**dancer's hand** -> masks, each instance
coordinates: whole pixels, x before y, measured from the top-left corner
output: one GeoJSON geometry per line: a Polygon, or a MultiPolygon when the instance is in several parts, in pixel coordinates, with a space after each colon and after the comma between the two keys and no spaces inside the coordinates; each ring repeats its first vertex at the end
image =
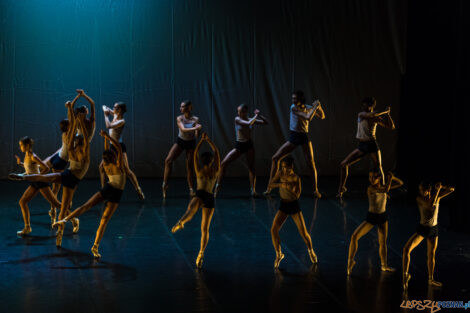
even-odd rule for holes
{"type": "Polygon", "coordinates": [[[202,125],[200,124],[196,124],[195,128],[197,129],[195,130],[199,130],[202,129],[202,125]]]}
{"type": "Polygon", "coordinates": [[[21,160],[19,156],[15,155],[14,156],[16,159],[18,165],[22,164],[21,163],[21,160]]]}
{"type": "Polygon", "coordinates": [[[438,190],[440,190],[442,187],[442,183],[441,182],[437,182],[435,185],[435,189],[438,190]]]}
{"type": "Polygon", "coordinates": [[[99,135],[105,138],[108,136],[107,132],[103,130],[100,130],[99,134],[101,134],[99,135]]]}
{"type": "Polygon", "coordinates": [[[312,103],[312,106],[316,107],[316,106],[320,107],[321,105],[320,101],[318,99],[316,100],[312,103]]]}
{"type": "Polygon", "coordinates": [[[72,104],[72,102],[70,101],[66,101],[65,104],[66,109],[67,108],[71,106],[72,104]]]}
{"type": "Polygon", "coordinates": [[[81,96],[83,96],[85,93],[83,89],[76,89],[76,92],[81,96]]]}
{"type": "Polygon", "coordinates": [[[387,106],[386,109],[387,114],[390,114],[391,110],[391,107],[389,106],[387,106]]]}
{"type": "Polygon", "coordinates": [[[259,109],[255,109],[254,112],[255,115],[259,115],[260,114],[260,110],[259,109]]]}

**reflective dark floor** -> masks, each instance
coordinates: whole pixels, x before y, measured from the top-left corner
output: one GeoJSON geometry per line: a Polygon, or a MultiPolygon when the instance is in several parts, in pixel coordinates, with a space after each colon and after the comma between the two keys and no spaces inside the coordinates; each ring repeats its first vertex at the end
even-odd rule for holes
{"type": "MultiPolygon", "coordinates": [[[[111,220],[100,247],[102,259],[95,262],[90,251],[102,211],[102,205],[81,216],[80,233],[72,236],[70,225],[66,230],[61,250],[56,248],[54,233],[50,228],[47,203],[39,196],[30,203],[33,234],[24,238],[17,238],[16,231],[22,229],[23,223],[17,202],[27,183],[0,181],[0,236],[2,243],[0,251],[0,312],[226,312],[406,312],[417,311],[399,308],[403,299],[400,273],[382,274],[379,269],[378,245],[376,231],[372,231],[360,240],[356,266],[351,279],[346,279],[346,263],[349,237],[365,216],[367,209],[364,181],[351,182],[351,190],[356,190],[341,204],[333,198],[337,179],[323,178],[321,191],[330,196],[317,201],[305,193],[301,199],[301,207],[319,259],[319,266],[311,266],[305,246],[291,220],[287,221],[281,232],[283,250],[286,255],[279,272],[273,271],[274,251],[271,243],[270,228],[279,201],[278,197],[253,199],[248,196],[248,179],[227,179],[217,200],[203,270],[195,270],[195,260],[199,248],[200,230],[200,213],[179,233],[172,235],[169,230],[184,212],[188,203],[187,188],[183,180],[173,180],[165,204],[160,197],[161,180],[143,180],[142,184],[148,200],[141,204],[129,183],[120,206],[111,220]]],[[[470,239],[468,235],[454,233],[445,229],[445,204],[440,219],[441,227],[437,255],[436,278],[445,284],[442,289],[428,288],[425,243],[412,253],[411,279],[408,300],[470,300],[469,274],[470,256],[470,239]]],[[[418,218],[416,205],[406,203],[404,194],[396,191],[389,203],[389,264],[401,270],[401,249],[415,229],[418,218]]],[[[99,181],[91,180],[81,182],[74,200],[74,207],[81,204],[99,188],[99,181]]],[[[265,182],[260,179],[259,186],[264,188],[265,182]]]]}

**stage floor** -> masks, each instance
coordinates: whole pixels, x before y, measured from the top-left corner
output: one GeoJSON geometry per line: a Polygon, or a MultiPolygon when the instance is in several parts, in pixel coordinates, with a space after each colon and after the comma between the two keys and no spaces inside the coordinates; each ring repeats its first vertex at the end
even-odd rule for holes
{"type": "MultiPolygon", "coordinates": [[[[54,233],[50,228],[47,202],[39,196],[30,203],[32,235],[19,239],[15,233],[24,226],[17,201],[28,184],[21,182],[0,181],[0,238],[2,242],[0,253],[0,312],[69,312],[366,312],[412,312],[402,308],[401,269],[401,253],[403,245],[415,230],[418,220],[417,206],[406,203],[404,193],[393,193],[389,205],[389,264],[397,269],[397,273],[383,274],[379,269],[377,234],[374,230],[360,240],[356,266],[350,279],[346,275],[347,250],[351,233],[365,217],[368,208],[364,182],[359,180],[349,185],[353,191],[342,206],[334,197],[336,179],[320,179],[321,191],[331,196],[317,201],[305,190],[309,181],[305,180],[301,206],[319,261],[318,266],[311,266],[305,246],[292,220],[286,222],[281,232],[282,247],[286,256],[278,272],[272,269],[275,253],[271,243],[270,228],[280,197],[251,199],[248,195],[248,179],[227,179],[217,200],[202,271],[195,269],[195,261],[199,247],[201,212],[178,233],[171,235],[170,230],[184,212],[188,203],[187,188],[183,179],[171,180],[168,200],[161,202],[161,180],[143,180],[142,184],[147,200],[141,204],[129,181],[121,204],[109,224],[100,247],[102,259],[95,262],[90,251],[103,206],[96,207],[82,216],[78,235],[72,235],[70,224],[66,228],[62,248],[56,248],[54,233]]],[[[436,278],[444,283],[444,288],[427,288],[426,245],[422,243],[412,254],[411,279],[408,300],[470,300],[469,268],[470,262],[470,236],[447,231],[445,225],[445,199],[441,208],[439,242],[437,253],[436,278]]],[[[98,180],[86,180],[80,184],[73,202],[74,209],[100,188],[98,180]]],[[[259,180],[259,191],[263,190],[266,181],[259,180]]]]}

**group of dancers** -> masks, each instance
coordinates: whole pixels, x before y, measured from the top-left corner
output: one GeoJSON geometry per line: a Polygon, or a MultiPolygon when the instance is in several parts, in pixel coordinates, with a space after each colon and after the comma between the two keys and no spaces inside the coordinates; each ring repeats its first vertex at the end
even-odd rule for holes
{"type": "MultiPolygon", "coordinates": [[[[125,123],[126,103],[116,102],[113,108],[102,106],[107,132],[102,129],[99,133],[104,141],[104,150],[99,168],[102,189],[95,193],[86,203],[71,211],[74,192],[87,171],[90,163],[90,146],[95,130],[95,103],[83,90],[78,89],[75,99],[66,102],[67,118],[59,122],[62,135],[62,147],[43,161],[33,151],[34,140],[27,136],[20,139],[19,146],[24,155],[23,163],[17,155],[17,163],[25,168],[23,174],[10,173],[10,180],[25,180],[31,182],[19,202],[25,226],[17,235],[24,236],[32,232],[28,203],[40,192],[51,205],[50,215],[52,227],[57,228],[56,245],[61,246],[66,222],[71,221],[74,234],[79,230],[79,216],[97,204],[107,201],[91,250],[95,258],[100,258],[99,245],[107,225],[118,206],[128,176],[141,199],[145,197],[135,175],[129,166],[125,145],[122,141],[121,136],[125,123]],[[78,98],[85,98],[90,104],[91,114],[86,106],[74,108],[78,98]],[[56,197],[62,185],[62,198],[60,203],[56,197]]],[[[254,124],[265,125],[269,122],[257,109],[250,118],[248,105],[239,105],[235,119],[236,142],[234,147],[222,160],[217,146],[202,129],[201,120],[192,114],[193,107],[191,101],[183,101],[180,106],[181,114],[176,120],[179,131],[178,138],[166,157],[162,193],[165,199],[173,161],[185,151],[186,157],[187,181],[191,198],[186,212],[172,228],[172,233],[182,230],[187,222],[202,208],[200,249],[196,261],[196,267],[201,269],[209,236],[209,229],[215,206],[214,199],[221,188],[225,171],[230,164],[245,153],[248,167],[251,195],[256,197],[255,148],[251,135],[254,124]],[[212,151],[199,154],[200,147],[204,142],[208,144],[212,151]],[[195,192],[193,182],[195,174],[197,183],[195,192]],[[201,139],[195,144],[201,132],[201,139]]],[[[274,188],[279,188],[280,205],[272,224],[271,231],[272,241],[276,254],[274,265],[276,270],[285,256],[282,252],[279,231],[288,217],[292,217],[306,245],[311,262],[315,264],[318,260],[300,208],[301,180],[294,170],[294,161],[289,155],[298,145],[302,147],[313,183],[314,197],[321,198],[317,182],[317,175],[312,144],[308,137],[309,124],[314,117],[325,119],[325,112],[319,100],[307,105],[302,91],[294,91],[292,95],[290,110],[290,126],[289,139],[273,154],[268,185],[264,195],[269,196],[274,188]]],[[[358,148],[353,151],[340,163],[340,180],[337,197],[342,198],[345,193],[349,167],[369,153],[375,165],[369,176],[370,185],[367,190],[369,208],[366,219],[351,235],[346,274],[351,275],[355,262],[354,257],[358,247],[358,240],[377,225],[379,242],[379,253],[382,271],[391,272],[395,270],[387,265],[387,248],[386,244],[388,229],[386,206],[389,191],[402,186],[403,182],[391,173],[384,174],[381,158],[381,152],[376,140],[376,125],[392,129],[396,128],[389,112],[391,107],[382,112],[375,112],[376,101],[372,96],[362,100],[363,109],[358,115],[358,127],[356,137],[359,141],[358,148]]],[[[410,278],[409,267],[411,252],[423,239],[427,239],[429,285],[442,286],[434,279],[435,253],[437,247],[438,231],[437,219],[440,200],[454,191],[453,187],[444,186],[440,183],[421,182],[417,202],[421,218],[417,231],[410,237],[403,250],[403,287],[407,289],[410,278]]]]}

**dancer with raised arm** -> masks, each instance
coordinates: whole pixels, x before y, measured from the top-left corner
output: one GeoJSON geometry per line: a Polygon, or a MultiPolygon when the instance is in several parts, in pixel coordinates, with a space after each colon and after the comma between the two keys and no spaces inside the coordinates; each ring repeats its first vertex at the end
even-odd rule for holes
{"type": "MultiPolygon", "coordinates": [[[[49,185],[44,182],[32,182],[24,192],[19,202],[24,222],[24,226],[23,230],[17,232],[18,235],[23,236],[32,232],[28,203],[40,192],[45,199],[49,202],[54,210],[61,207],[61,204],[53,193],[49,185]]],[[[33,146],[34,140],[27,136],[20,139],[19,144],[20,149],[25,155],[22,163],[21,160],[16,154],[15,156],[18,165],[24,167],[26,175],[33,174],[41,174],[49,172],[49,168],[33,151],[33,146]]]]}
{"type": "Polygon", "coordinates": [[[202,128],[198,117],[192,115],[192,109],[193,107],[191,101],[185,100],[180,105],[180,111],[182,114],[178,116],[176,120],[179,132],[177,140],[173,145],[168,154],[165,160],[164,177],[162,187],[162,192],[163,198],[166,198],[166,194],[168,187],[168,181],[171,174],[172,166],[173,162],[178,158],[183,151],[186,151],[186,160],[187,182],[189,187],[190,195],[194,196],[193,181],[194,175],[193,158],[196,142],[199,132],[202,128]]]}
{"type": "MultiPolygon", "coordinates": [[[[325,119],[325,114],[319,100],[314,101],[312,106],[305,104],[305,99],[303,91],[298,90],[292,94],[292,103],[290,109],[290,133],[288,141],[283,144],[272,157],[272,161],[269,181],[270,183],[275,176],[279,167],[279,161],[294,150],[298,146],[302,146],[303,151],[313,182],[314,197],[321,198],[321,195],[318,189],[317,178],[317,172],[314,160],[314,153],[311,141],[308,137],[309,124],[315,116],[321,119],[325,119]]],[[[268,187],[264,194],[265,195],[269,195],[272,189],[268,187]]]]}
{"type": "Polygon", "coordinates": [[[201,233],[200,249],[196,261],[197,268],[201,268],[203,262],[204,254],[209,238],[209,229],[212,217],[215,209],[214,200],[213,189],[220,170],[220,155],[218,149],[209,137],[204,132],[195,150],[193,159],[197,180],[197,190],[195,195],[191,200],[185,213],[171,231],[174,233],[184,228],[185,224],[190,221],[197,212],[199,208],[202,208],[201,233]],[[200,147],[203,142],[207,142],[215,154],[209,152],[205,152],[199,157],[198,152],[200,147]]]}
{"type": "Polygon", "coordinates": [[[359,141],[358,147],[354,150],[341,162],[340,177],[340,182],[337,197],[341,198],[347,190],[346,183],[348,177],[349,167],[359,161],[365,155],[370,154],[376,168],[378,168],[382,180],[382,184],[385,184],[385,179],[382,164],[381,151],[376,140],[376,131],[377,125],[394,130],[395,126],[390,114],[390,106],[384,112],[374,112],[376,105],[376,100],[372,97],[367,97],[362,100],[363,111],[358,114],[358,125],[356,137],[359,141]]]}
{"type": "Polygon", "coordinates": [[[145,200],[145,196],[140,186],[136,176],[130,168],[127,154],[126,145],[122,141],[122,132],[125,125],[124,115],[127,110],[126,104],[122,102],[116,102],[112,110],[105,106],[103,106],[104,116],[106,127],[109,131],[109,136],[115,140],[111,142],[111,149],[117,154],[117,148],[114,143],[118,142],[120,146],[122,151],[123,163],[124,169],[125,167],[127,177],[130,179],[141,200],[145,200]],[[113,116],[112,120],[109,119],[110,116],[113,116]]]}
{"type": "Polygon", "coordinates": [[[54,224],[54,226],[63,224],[72,219],[81,215],[94,206],[106,200],[106,205],[96,235],[94,243],[91,250],[95,258],[100,258],[101,256],[98,251],[99,245],[109,221],[119,205],[126,181],[126,170],[123,157],[123,152],[119,142],[102,130],[99,134],[105,138],[105,142],[110,141],[114,147],[113,151],[107,147],[103,153],[102,158],[102,166],[109,182],[102,184],[102,189],[96,193],[85,203],[63,219],[54,224]]]}
{"type": "MultiPolygon", "coordinates": [[[[96,127],[95,110],[95,102],[85,93],[83,89],[77,89],[76,91],[80,97],[84,97],[90,104],[91,113],[85,105],[79,107],[75,109],[75,115],[77,115],[81,113],[85,115],[84,124],[87,131],[88,137],[89,142],[91,142],[94,136],[95,131],[96,127]],[[89,113],[90,113],[90,117],[87,117],[89,113]]],[[[80,135],[84,135],[78,127],[77,132],[80,135]]],[[[72,104],[72,108],[73,108],[75,103],[73,100],[72,104]]]]}
{"type": "Polygon", "coordinates": [[[381,270],[385,272],[393,272],[396,270],[388,266],[387,261],[387,246],[388,226],[386,206],[387,202],[388,192],[393,189],[399,188],[403,185],[402,181],[396,177],[390,172],[387,174],[385,186],[382,182],[380,173],[376,170],[369,172],[369,180],[370,184],[367,190],[367,192],[369,203],[369,209],[367,215],[366,220],[359,225],[354,232],[351,237],[349,248],[347,271],[347,275],[350,275],[353,268],[356,263],[354,258],[358,248],[358,240],[365,235],[375,226],[377,226],[379,245],[379,254],[381,262],[381,270]]]}
{"type": "Polygon", "coordinates": [[[236,140],[235,147],[226,155],[221,164],[221,170],[216,184],[214,197],[219,192],[224,174],[228,165],[244,154],[246,154],[246,159],[249,172],[249,177],[252,196],[257,196],[256,189],[255,158],[255,149],[253,143],[251,134],[253,126],[256,124],[260,124],[264,125],[268,124],[267,119],[261,115],[259,110],[254,110],[254,116],[250,118],[248,116],[248,106],[242,103],[237,109],[238,116],[235,119],[235,124],[236,140]]]}
{"type": "Polygon", "coordinates": [[[271,229],[272,242],[276,253],[276,258],[274,264],[274,268],[277,269],[284,256],[281,250],[281,245],[279,232],[287,218],[291,216],[296,225],[299,232],[307,247],[309,256],[312,263],[314,264],[318,262],[317,257],[313,249],[311,238],[306,228],[304,218],[300,208],[298,199],[300,198],[301,190],[301,179],[294,171],[294,162],[292,158],[288,156],[281,160],[281,167],[272,180],[269,186],[270,189],[279,188],[280,197],[281,197],[279,209],[274,218],[271,229]]]}
{"type": "Polygon", "coordinates": [[[427,256],[428,278],[428,283],[430,286],[441,287],[442,283],[434,280],[435,258],[435,254],[438,243],[438,217],[440,200],[455,191],[455,187],[450,187],[444,186],[439,182],[435,184],[434,189],[430,182],[422,181],[419,186],[419,193],[416,199],[420,215],[420,222],[415,233],[408,240],[403,249],[403,289],[407,290],[409,281],[411,277],[409,273],[410,257],[411,252],[426,238],[427,244],[427,256]]]}
{"type": "MultiPolygon", "coordinates": [[[[88,169],[90,161],[89,150],[89,139],[84,121],[85,117],[84,113],[80,113],[75,118],[71,105],[68,105],[73,122],[67,133],[67,147],[69,158],[70,167],[61,173],[37,174],[10,174],[8,179],[17,180],[25,180],[33,182],[60,183],[63,188],[59,219],[63,219],[69,211],[71,202],[77,186],[80,181],[85,175],[88,169]],[[78,127],[83,135],[77,135],[76,131],[78,127]]],[[[57,232],[56,245],[61,246],[65,225],[61,225],[57,232]]],[[[72,219],[74,233],[78,232],[79,226],[79,222],[77,218],[72,219]]]]}

